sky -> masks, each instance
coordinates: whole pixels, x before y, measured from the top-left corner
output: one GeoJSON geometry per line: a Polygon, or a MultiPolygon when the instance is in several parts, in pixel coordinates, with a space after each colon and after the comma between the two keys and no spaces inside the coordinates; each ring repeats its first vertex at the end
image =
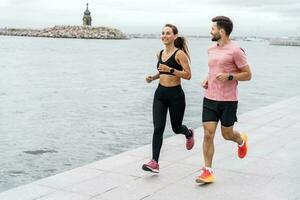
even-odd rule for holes
{"type": "Polygon", "coordinates": [[[227,0],[120,0],[17,0],[0,0],[0,28],[44,28],[56,25],[82,25],[82,18],[88,1],[91,14],[93,26],[105,26],[117,28],[126,33],[160,33],[164,24],[169,23],[175,24],[179,29],[179,34],[209,35],[211,24],[211,18],[218,15],[224,15],[230,17],[234,24],[233,36],[258,36],[271,37],[294,36],[300,37],[300,0],[227,0]]]}

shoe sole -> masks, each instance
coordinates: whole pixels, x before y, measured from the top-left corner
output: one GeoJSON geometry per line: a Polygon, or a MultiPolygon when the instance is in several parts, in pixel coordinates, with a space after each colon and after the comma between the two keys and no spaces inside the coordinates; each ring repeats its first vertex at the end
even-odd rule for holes
{"type": "Polygon", "coordinates": [[[207,180],[198,179],[194,180],[197,182],[195,183],[204,184],[212,183],[215,181],[211,180],[207,180]]]}
{"type": "Polygon", "coordinates": [[[149,167],[148,167],[145,165],[143,165],[142,168],[145,172],[146,171],[154,173],[159,173],[159,171],[155,169],[153,169],[149,167]]]}

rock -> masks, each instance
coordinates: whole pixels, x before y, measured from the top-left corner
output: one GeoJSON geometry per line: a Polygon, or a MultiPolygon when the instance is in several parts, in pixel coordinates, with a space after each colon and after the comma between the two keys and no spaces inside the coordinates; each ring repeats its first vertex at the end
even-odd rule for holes
{"type": "Polygon", "coordinates": [[[0,35],[20,36],[39,37],[43,37],[64,38],[73,38],[96,39],[129,39],[129,37],[124,33],[119,30],[114,28],[102,27],[80,26],[55,26],[51,28],[46,28],[41,30],[29,29],[0,29],[0,35]]]}

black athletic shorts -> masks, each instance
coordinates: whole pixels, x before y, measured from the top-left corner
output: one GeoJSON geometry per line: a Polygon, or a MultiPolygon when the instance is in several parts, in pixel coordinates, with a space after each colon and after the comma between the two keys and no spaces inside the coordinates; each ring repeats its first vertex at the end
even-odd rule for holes
{"type": "Polygon", "coordinates": [[[202,122],[206,122],[213,121],[217,122],[220,120],[222,126],[227,127],[233,126],[237,119],[236,112],[237,114],[238,101],[216,101],[208,99],[204,97],[203,102],[202,121],[202,122]]]}

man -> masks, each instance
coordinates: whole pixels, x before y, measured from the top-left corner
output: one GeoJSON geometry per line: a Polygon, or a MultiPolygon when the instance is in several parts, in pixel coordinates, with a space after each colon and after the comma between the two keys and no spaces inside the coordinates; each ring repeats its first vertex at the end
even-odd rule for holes
{"type": "Polygon", "coordinates": [[[218,43],[208,48],[208,56],[209,74],[202,84],[202,88],[206,89],[203,102],[203,108],[202,119],[204,131],[203,150],[205,164],[200,175],[196,179],[196,183],[210,183],[215,180],[212,168],[212,163],[214,152],[214,144],[213,142],[218,122],[221,121],[221,132],[224,139],[232,141],[238,144],[238,154],[239,158],[244,158],[247,153],[247,135],[234,130],[234,124],[237,120],[236,113],[237,113],[238,97],[237,86],[239,81],[247,81],[251,79],[251,72],[250,67],[247,62],[246,56],[244,50],[239,47],[235,42],[231,41],[229,37],[233,27],[233,23],[228,17],[222,16],[217,16],[212,19],[212,26],[211,31],[212,41],[216,41],[218,43]]]}

